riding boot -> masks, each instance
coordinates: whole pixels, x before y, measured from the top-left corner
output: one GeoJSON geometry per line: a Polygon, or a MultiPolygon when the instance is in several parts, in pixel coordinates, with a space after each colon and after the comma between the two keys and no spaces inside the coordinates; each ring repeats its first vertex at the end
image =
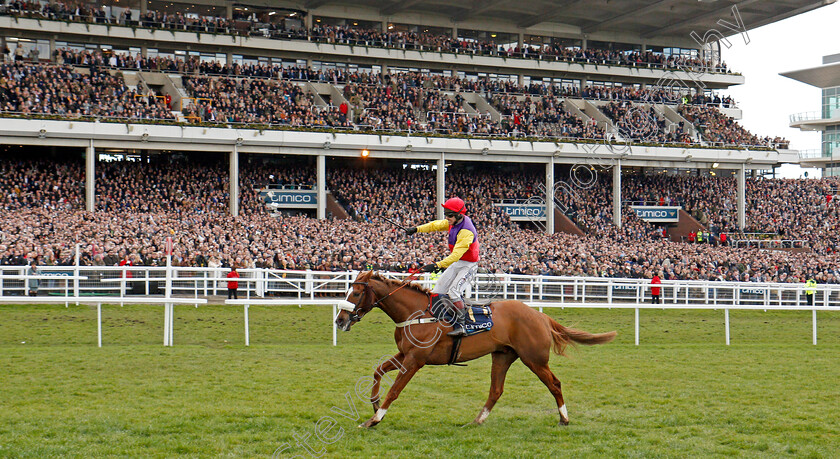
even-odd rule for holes
{"type": "Polygon", "coordinates": [[[452,337],[462,336],[466,336],[465,324],[466,318],[466,313],[463,301],[453,301],[453,305],[455,306],[456,315],[455,319],[453,323],[453,330],[446,334],[452,337]]]}

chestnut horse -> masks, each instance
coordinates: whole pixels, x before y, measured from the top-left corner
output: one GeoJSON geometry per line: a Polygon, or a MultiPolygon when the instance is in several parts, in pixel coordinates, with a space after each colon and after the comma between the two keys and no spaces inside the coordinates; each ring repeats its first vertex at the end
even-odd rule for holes
{"type": "MultiPolygon", "coordinates": [[[[342,308],[335,321],[336,325],[346,332],[376,306],[383,310],[397,325],[394,336],[399,352],[374,370],[371,398],[375,415],[358,427],[371,427],[381,422],[387,410],[416,372],[425,365],[443,365],[449,363],[453,340],[445,334],[451,327],[445,322],[432,322],[428,307],[430,303],[430,292],[416,284],[405,284],[368,271],[358,274],[346,299],[354,305],[352,311],[342,308]],[[383,374],[399,368],[399,372],[380,407],[380,381],[383,374]]],[[[548,366],[551,348],[557,355],[564,355],[564,349],[570,342],[590,345],[606,343],[614,339],[616,332],[596,334],[564,327],[546,315],[517,300],[507,300],[490,303],[494,325],[490,331],[463,338],[457,362],[463,362],[479,358],[488,354],[492,354],[491,385],[488,400],[473,422],[480,425],[484,422],[502,393],[506,374],[512,363],[518,358],[545,384],[556,400],[561,425],[567,425],[569,420],[561,389],[561,383],[548,366]]]]}

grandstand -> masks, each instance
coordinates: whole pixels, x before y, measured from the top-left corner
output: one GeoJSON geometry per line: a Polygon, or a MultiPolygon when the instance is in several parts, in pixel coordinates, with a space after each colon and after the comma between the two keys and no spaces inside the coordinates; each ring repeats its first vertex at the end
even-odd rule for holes
{"type": "Polygon", "coordinates": [[[164,238],[177,238],[174,260],[178,266],[231,266],[324,270],[375,268],[406,271],[445,254],[438,240],[425,235],[406,241],[379,217],[409,226],[443,214],[438,204],[454,194],[463,197],[482,232],[483,268],[492,272],[646,278],[660,271],[668,278],[797,282],[814,275],[821,282],[836,282],[837,180],[788,181],[764,177],[778,165],[800,161],[785,139],[768,132],[750,132],[737,123],[743,113],[725,90],[750,78],[726,65],[717,33],[737,41],[739,32],[820,7],[827,2],[770,0],[757,7],[729,2],[659,1],[640,7],[634,2],[471,2],[463,3],[309,0],[303,3],[257,1],[244,4],[211,0],[197,4],[138,0],[91,3],[3,1],[0,7],[0,172],[4,224],[0,234],[0,264],[72,264],[71,248],[82,243],[82,264],[111,266],[127,258],[134,264],[154,266],[164,262],[164,238]],[[675,209],[674,218],[645,218],[658,208],[675,209]],[[538,218],[516,218],[530,204],[541,209],[538,218]],[[696,231],[709,233],[698,245],[696,231]]]}

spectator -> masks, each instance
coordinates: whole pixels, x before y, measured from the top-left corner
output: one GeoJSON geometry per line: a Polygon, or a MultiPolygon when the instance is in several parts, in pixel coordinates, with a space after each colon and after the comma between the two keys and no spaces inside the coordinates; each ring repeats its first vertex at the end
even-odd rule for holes
{"type": "Polygon", "coordinates": [[[662,288],[658,286],[661,285],[661,281],[660,276],[663,273],[659,273],[654,275],[651,281],[651,296],[652,294],[651,300],[651,304],[660,304],[661,302],[660,297],[661,289],[662,288]]]}
{"type": "Polygon", "coordinates": [[[237,280],[231,280],[241,278],[236,270],[237,268],[235,264],[230,267],[230,271],[226,277],[230,280],[227,282],[228,294],[228,299],[238,299],[237,294],[239,284],[237,280]]]}

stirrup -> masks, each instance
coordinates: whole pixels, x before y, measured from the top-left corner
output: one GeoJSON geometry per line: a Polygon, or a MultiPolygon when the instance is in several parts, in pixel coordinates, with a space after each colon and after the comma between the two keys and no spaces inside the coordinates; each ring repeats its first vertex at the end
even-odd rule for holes
{"type": "Polygon", "coordinates": [[[447,336],[453,337],[457,337],[459,336],[463,337],[467,335],[463,325],[459,323],[457,323],[453,325],[453,330],[447,333],[447,336]]]}
{"type": "Polygon", "coordinates": [[[447,333],[447,336],[453,337],[457,337],[459,336],[463,337],[467,335],[465,328],[466,314],[465,308],[457,308],[459,302],[455,302],[456,310],[456,316],[453,325],[453,330],[447,333]]]}

